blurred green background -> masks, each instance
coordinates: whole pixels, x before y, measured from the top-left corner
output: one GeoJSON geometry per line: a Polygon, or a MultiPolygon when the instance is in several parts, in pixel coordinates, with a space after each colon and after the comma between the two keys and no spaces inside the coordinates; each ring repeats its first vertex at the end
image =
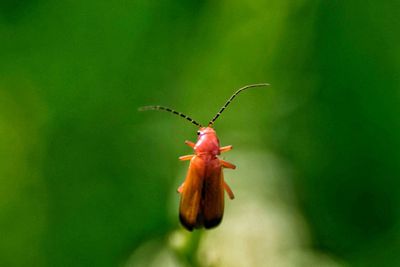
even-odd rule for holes
{"type": "Polygon", "coordinates": [[[2,0],[0,7],[0,266],[351,266],[400,266],[400,60],[400,2],[396,1],[229,1],[90,1],[2,0]],[[191,153],[183,142],[196,139],[196,128],[180,118],[164,113],[137,113],[138,106],[153,104],[166,105],[188,114],[204,124],[209,121],[235,89],[247,84],[267,81],[271,87],[250,90],[240,95],[215,124],[222,145],[234,145],[235,149],[223,157],[239,167],[234,171],[226,171],[226,179],[236,194],[236,200],[227,201],[225,219],[217,229],[187,234],[179,225],[177,215],[179,197],[175,191],[184,178],[188,164],[177,161],[178,156],[191,153]]]}

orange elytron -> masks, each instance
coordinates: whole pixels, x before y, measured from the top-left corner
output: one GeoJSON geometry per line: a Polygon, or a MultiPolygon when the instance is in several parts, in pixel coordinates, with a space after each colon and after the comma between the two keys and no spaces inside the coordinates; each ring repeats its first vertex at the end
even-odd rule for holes
{"type": "Polygon", "coordinates": [[[234,194],[228,185],[224,180],[222,168],[236,169],[236,166],[217,157],[222,153],[232,149],[232,145],[220,147],[219,141],[215,131],[212,127],[215,121],[237,95],[242,91],[250,88],[270,85],[265,83],[244,86],[235,92],[209,123],[207,127],[203,127],[197,122],[184,114],[163,106],[146,106],[139,109],[140,111],[149,110],[161,110],[173,113],[182,117],[199,127],[198,133],[198,138],[196,143],[185,141],[188,146],[192,147],[194,151],[194,155],[187,155],[179,157],[180,160],[190,160],[189,169],[185,180],[177,190],[181,195],[179,213],[179,217],[182,224],[187,230],[191,231],[195,228],[200,228],[204,227],[207,229],[218,226],[222,220],[224,209],[224,190],[226,191],[230,199],[234,199],[234,194]]]}

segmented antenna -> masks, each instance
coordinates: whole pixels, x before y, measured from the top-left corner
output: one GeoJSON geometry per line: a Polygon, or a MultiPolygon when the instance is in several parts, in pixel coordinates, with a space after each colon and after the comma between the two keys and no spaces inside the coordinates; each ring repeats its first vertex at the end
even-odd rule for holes
{"type": "Polygon", "coordinates": [[[180,112],[174,110],[167,107],[155,105],[156,106],[147,106],[141,107],[137,110],[141,111],[156,110],[160,110],[170,112],[174,114],[178,115],[181,117],[186,119],[195,125],[199,127],[202,127],[201,124],[200,124],[191,118],[184,114],[180,112]]]}
{"type": "Polygon", "coordinates": [[[259,83],[261,84],[257,84],[247,85],[237,90],[228,100],[225,104],[220,110],[209,123],[208,126],[209,127],[211,127],[216,120],[227,107],[231,102],[238,94],[244,90],[255,87],[268,86],[270,85],[267,83],[259,83]]]}

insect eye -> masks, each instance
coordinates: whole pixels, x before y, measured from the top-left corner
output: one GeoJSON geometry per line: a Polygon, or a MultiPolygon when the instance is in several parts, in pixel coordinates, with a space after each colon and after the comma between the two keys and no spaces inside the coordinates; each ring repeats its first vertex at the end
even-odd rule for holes
{"type": "Polygon", "coordinates": [[[200,135],[200,131],[197,131],[197,135],[200,135]]]}

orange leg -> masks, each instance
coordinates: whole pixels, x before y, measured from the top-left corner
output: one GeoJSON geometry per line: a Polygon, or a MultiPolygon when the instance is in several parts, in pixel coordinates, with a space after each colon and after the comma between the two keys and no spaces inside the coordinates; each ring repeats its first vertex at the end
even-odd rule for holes
{"type": "Polygon", "coordinates": [[[178,193],[182,193],[183,191],[184,183],[183,183],[178,187],[177,191],[178,193]]]}
{"type": "Polygon", "coordinates": [[[231,169],[235,169],[237,167],[233,164],[228,162],[221,159],[220,160],[220,161],[223,167],[231,169]]]}
{"type": "Polygon", "coordinates": [[[179,160],[185,161],[186,160],[190,160],[196,155],[183,155],[185,156],[181,156],[180,155],[179,160]]]}
{"type": "Polygon", "coordinates": [[[190,141],[187,141],[186,139],[185,144],[192,148],[196,147],[195,146],[195,143],[194,143],[190,141]]]}
{"type": "MultiPolygon", "coordinates": [[[[234,199],[234,195],[231,189],[228,184],[224,181],[224,188],[228,195],[230,199],[234,199]]],[[[179,192],[179,189],[178,190],[179,192]]]]}
{"type": "Polygon", "coordinates": [[[221,153],[229,151],[233,149],[233,146],[231,145],[227,145],[229,146],[220,147],[220,151],[221,153]]]}

